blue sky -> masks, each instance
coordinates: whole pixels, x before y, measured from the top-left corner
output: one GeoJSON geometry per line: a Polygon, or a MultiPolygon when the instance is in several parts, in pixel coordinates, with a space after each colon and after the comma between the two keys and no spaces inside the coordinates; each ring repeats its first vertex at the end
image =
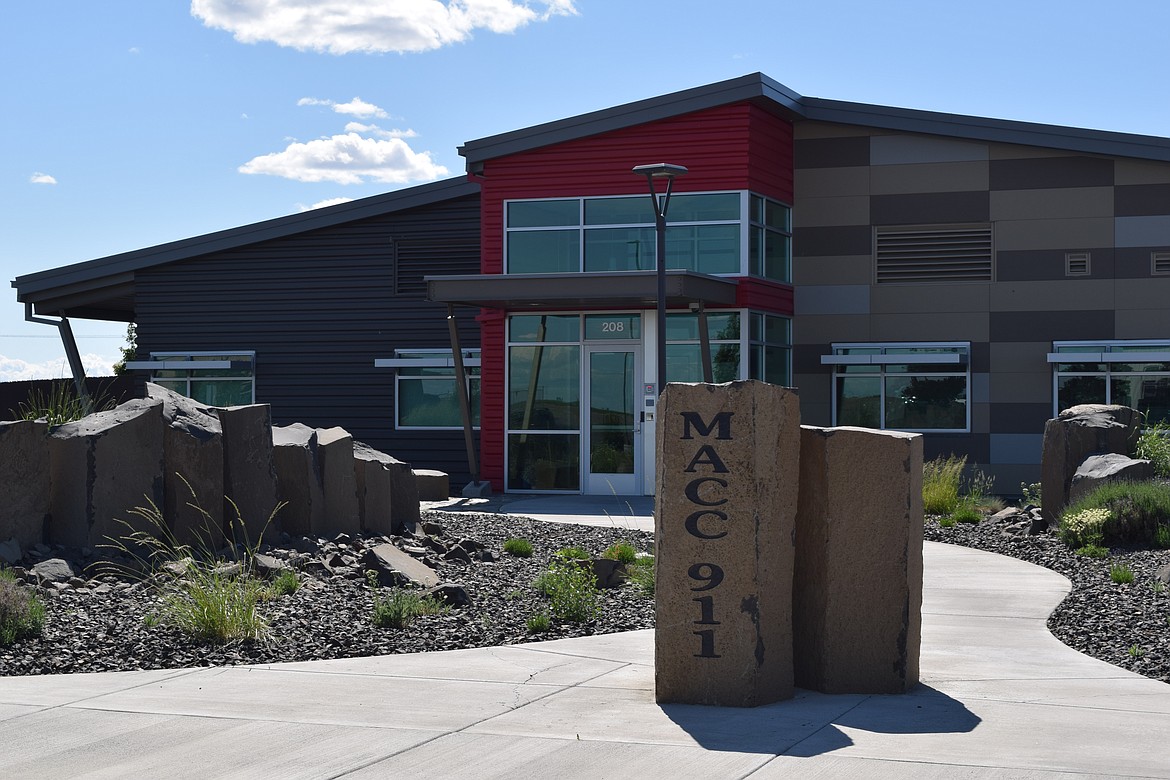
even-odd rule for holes
{"type": "MultiPolygon", "coordinates": [[[[1170,61],[1164,56],[1170,6],[1162,0],[1099,2],[1024,0],[971,3],[752,0],[711,3],[686,0],[224,0],[42,0],[5,4],[0,51],[0,268],[6,278],[275,217],[340,198],[355,199],[464,172],[457,145],[481,137],[758,71],[810,96],[1170,137],[1170,61]]],[[[55,328],[23,322],[23,309],[8,286],[7,302],[0,296],[0,380],[66,375],[55,328]]],[[[92,374],[116,359],[124,328],[116,323],[73,322],[92,374]]]]}

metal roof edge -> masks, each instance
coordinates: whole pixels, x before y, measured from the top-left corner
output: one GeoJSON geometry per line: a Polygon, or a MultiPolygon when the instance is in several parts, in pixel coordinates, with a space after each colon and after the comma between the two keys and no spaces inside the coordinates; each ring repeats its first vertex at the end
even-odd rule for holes
{"type": "Polygon", "coordinates": [[[314,210],[284,216],[140,249],[23,275],[13,280],[11,286],[18,290],[18,300],[25,300],[25,296],[48,289],[95,280],[112,275],[182,260],[296,234],[479,193],[479,184],[461,175],[440,181],[380,194],[314,210]]]}
{"type": "Polygon", "coordinates": [[[473,172],[486,160],[602,133],[610,132],[671,117],[741,101],[764,98],[791,112],[800,113],[801,96],[789,88],[758,72],[727,80],[621,105],[466,142],[457,151],[466,158],[468,171],[473,172]]]}
{"type": "Polygon", "coordinates": [[[1170,138],[974,116],[805,97],[803,101],[804,119],[979,140],[1034,146],[1106,155],[1165,161],[1170,160],[1170,138]]]}

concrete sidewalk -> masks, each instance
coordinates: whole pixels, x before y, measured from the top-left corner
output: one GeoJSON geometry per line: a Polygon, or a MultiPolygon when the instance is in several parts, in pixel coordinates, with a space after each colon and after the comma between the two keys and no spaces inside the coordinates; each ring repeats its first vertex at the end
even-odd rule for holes
{"type": "Polygon", "coordinates": [[[0,679],[0,777],[332,778],[519,778],[602,777],[697,778],[785,777],[934,778],[1170,777],[1170,687],[1075,653],[1046,632],[1045,618],[1069,589],[1064,577],[1009,558],[927,542],[921,686],[906,696],[823,695],[799,691],[796,699],[750,710],[653,703],[653,631],[482,649],[264,666],[0,679]]]}

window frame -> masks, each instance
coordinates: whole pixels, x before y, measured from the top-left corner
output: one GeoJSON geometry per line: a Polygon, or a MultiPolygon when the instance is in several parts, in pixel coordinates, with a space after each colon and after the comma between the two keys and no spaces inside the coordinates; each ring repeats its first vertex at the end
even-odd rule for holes
{"type": "MultiPolygon", "coordinates": [[[[167,383],[184,382],[186,391],[179,394],[210,406],[217,406],[194,398],[191,394],[191,381],[248,381],[250,388],[248,404],[256,404],[256,352],[252,350],[163,350],[151,351],[149,361],[136,361],[127,364],[127,368],[150,370],[149,381],[171,390],[167,383]],[[201,359],[220,358],[220,361],[206,360],[202,362],[221,362],[225,359],[231,363],[247,363],[251,373],[246,377],[237,375],[193,375],[193,372],[222,370],[222,367],[208,368],[200,368],[198,364],[201,359]],[[160,377],[155,374],[156,370],[186,371],[187,375],[183,377],[160,377]]],[[[227,370],[236,370],[232,367],[227,370]]]]}
{"type": "MultiPolygon", "coordinates": [[[[1107,339],[1103,340],[1084,340],[1052,341],[1053,351],[1046,356],[1047,361],[1052,367],[1052,394],[1053,418],[1060,414],[1062,404],[1060,400],[1060,380],[1064,377],[1099,377],[1104,381],[1105,397],[1100,403],[1113,404],[1113,377],[1140,376],[1170,377],[1170,371],[1113,371],[1113,365],[1137,362],[1170,364],[1170,339],[1107,339]],[[1105,366],[1103,370],[1083,371],[1060,371],[1060,365],[1073,365],[1078,362],[1105,366]],[[1080,351],[1061,351],[1061,349],[1075,349],[1080,351]],[[1145,356],[1144,360],[1137,361],[1133,359],[1145,356]],[[1139,350],[1126,352],[1126,348],[1139,350]],[[1069,360],[1079,356],[1082,360],[1069,360]]],[[[1170,412],[1165,419],[1170,420],[1170,412]]]]}
{"type": "Polygon", "coordinates": [[[879,429],[928,434],[960,434],[971,433],[971,343],[966,341],[942,342],[836,342],[831,345],[832,353],[821,356],[821,364],[831,366],[832,426],[849,425],[840,421],[839,379],[849,376],[877,377],[879,387],[879,429]],[[964,376],[966,386],[963,394],[964,428],[891,427],[887,425],[887,379],[895,377],[951,377],[964,376]],[[952,370],[901,372],[888,372],[887,365],[919,365],[960,366],[962,370],[952,370]],[[877,371],[866,374],[848,374],[842,369],[851,365],[867,365],[876,367],[877,371]],[[845,354],[845,350],[878,350],[874,353],[853,355],[845,354]],[[887,352],[887,350],[915,350],[925,350],[919,354],[911,352],[887,352]],[[963,352],[940,352],[936,350],[966,350],[963,352]],[[957,355],[957,359],[949,359],[951,354],[957,355]]]}
{"type": "MultiPolygon", "coordinates": [[[[454,389],[456,380],[453,351],[449,348],[403,348],[394,350],[394,359],[376,361],[377,367],[393,367],[395,371],[394,402],[394,429],[406,431],[431,430],[464,430],[462,420],[453,425],[402,425],[401,411],[403,394],[401,388],[401,382],[449,382],[454,389]],[[425,368],[450,369],[450,375],[414,376],[403,376],[401,368],[425,368]]],[[[481,348],[461,348],[465,369],[480,370],[481,348]]],[[[466,389],[469,401],[477,396],[472,392],[472,382],[481,382],[481,375],[468,372],[465,377],[466,389]]],[[[480,430],[480,424],[473,421],[476,409],[472,409],[473,419],[472,430],[480,430]]]]}

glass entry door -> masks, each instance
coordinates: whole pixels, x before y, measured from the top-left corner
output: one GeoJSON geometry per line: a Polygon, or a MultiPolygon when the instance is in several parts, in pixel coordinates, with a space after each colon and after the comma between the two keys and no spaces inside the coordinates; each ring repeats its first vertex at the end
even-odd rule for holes
{"type": "Polygon", "coordinates": [[[587,347],[585,353],[587,364],[587,395],[585,407],[588,411],[585,429],[584,454],[586,466],[585,492],[590,494],[629,495],[642,494],[640,478],[641,422],[635,402],[635,386],[639,376],[636,352],[632,349],[615,349],[611,347],[587,347]]]}

